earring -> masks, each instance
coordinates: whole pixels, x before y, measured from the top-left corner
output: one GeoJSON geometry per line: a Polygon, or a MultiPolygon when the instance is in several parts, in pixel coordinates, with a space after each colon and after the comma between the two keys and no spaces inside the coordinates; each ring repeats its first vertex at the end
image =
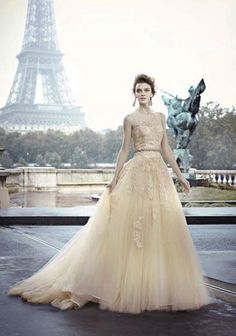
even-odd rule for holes
{"type": "Polygon", "coordinates": [[[136,102],[136,96],[135,99],[133,103],[133,106],[135,106],[136,102]]]}
{"type": "Polygon", "coordinates": [[[152,98],[151,96],[149,103],[150,106],[152,106],[152,98]]]}

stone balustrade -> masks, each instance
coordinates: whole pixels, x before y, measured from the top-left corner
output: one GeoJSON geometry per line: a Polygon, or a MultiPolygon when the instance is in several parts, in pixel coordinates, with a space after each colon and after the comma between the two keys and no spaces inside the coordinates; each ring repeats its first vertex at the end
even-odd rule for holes
{"type": "MultiPolygon", "coordinates": [[[[88,190],[102,190],[112,178],[114,173],[114,169],[57,169],[53,167],[21,167],[23,168],[8,169],[7,186],[17,186],[19,190],[31,191],[35,191],[39,190],[44,191],[68,191],[68,192],[88,190]]],[[[231,185],[235,185],[235,180],[236,170],[198,170],[194,169],[193,171],[197,178],[209,179],[213,182],[231,185]]],[[[170,173],[173,170],[169,168],[170,173]]]]}
{"type": "Polygon", "coordinates": [[[236,170],[196,170],[196,174],[200,175],[204,178],[206,178],[213,182],[220,184],[235,185],[236,170]]]}
{"type": "Polygon", "coordinates": [[[80,191],[92,189],[93,190],[99,190],[103,189],[112,178],[114,173],[114,169],[57,169],[53,167],[21,167],[23,168],[9,169],[7,171],[9,174],[7,181],[7,186],[17,186],[20,191],[66,191],[70,192],[75,191],[80,191]]]}

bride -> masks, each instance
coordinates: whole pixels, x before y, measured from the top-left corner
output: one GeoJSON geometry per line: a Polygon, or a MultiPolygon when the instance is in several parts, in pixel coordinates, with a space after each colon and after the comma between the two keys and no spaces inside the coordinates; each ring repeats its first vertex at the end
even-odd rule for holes
{"type": "Polygon", "coordinates": [[[151,109],[152,98],[155,94],[155,86],[154,79],[146,75],[142,74],[135,77],[133,88],[133,92],[139,105],[137,109],[125,116],[123,123],[124,134],[122,143],[118,156],[114,176],[96,205],[95,213],[89,220],[55,256],[29,278],[22,280],[9,288],[8,294],[20,296],[26,301],[33,303],[50,304],[61,309],[80,308],[90,301],[98,303],[100,309],[138,314],[146,310],[161,310],[172,311],[197,309],[212,302],[203,280],[203,274],[176,189],[164,159],[169,163],[186,192],[190,192],[190,184],[181,173],[168,142],[166,131],[166,117],[160,112],[156,112],[151,109]],[[135,148],[134,156],[126,162],[132,140],[135,148]]]}

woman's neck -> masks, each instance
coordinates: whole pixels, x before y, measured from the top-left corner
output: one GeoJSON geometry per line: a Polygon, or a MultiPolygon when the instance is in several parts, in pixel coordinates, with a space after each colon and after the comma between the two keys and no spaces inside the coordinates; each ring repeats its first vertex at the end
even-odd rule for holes
{"type": "Polygon", "coordinates": [[[135,111],[145,114],[150,114],[152,111],[150,107],[145,105],[145,106],[140,105],[138,109],[135,111]]]}

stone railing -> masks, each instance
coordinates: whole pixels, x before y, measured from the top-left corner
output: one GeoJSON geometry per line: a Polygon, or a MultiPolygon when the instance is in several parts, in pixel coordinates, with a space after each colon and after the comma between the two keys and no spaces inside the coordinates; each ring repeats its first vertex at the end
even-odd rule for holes
{"type": "MultiPolygon", "coordinates": [[[[24,168],[8,169],[7,171],[9,175],[7,178],[7,186],[17,186],[19,191],[25,190],[30,191],[35,191],[39,190],[44,191],[66,191],[70,192],[74,191],[93,190],[102,190],[112,178],[114,173],[114,169],[58,169],[51,167],[22,167],[24,168]]],[[[235,185],[236,170],[194,170],[194,175],[198,178],[208,179],[214,182],[232,185],[235,185]]],[[[168,170],[172,173],[172,168],[168,170]]]]}
{"type": "Polygon", "coordinates": [[[53,167],[21,167],[23,168],[9,169],[7,171],[9,174],[7,181],[7,186],[17,186],[20,192],[21,190],[29,191],[71,191],[80,191],[92,189],[93,190],[99,190],[103,189],[106,185],[112,178],[114,173],[114,169],[57,169],[53,167]]]}
{"type": "Polygon", "coordinates": [[[218,184],[236,185],[236,180],[235,182],[236,176],[236,170],[196,170],[195,173],[202,176],[204,178],[209,179],[209,180],[218,184]]]}

